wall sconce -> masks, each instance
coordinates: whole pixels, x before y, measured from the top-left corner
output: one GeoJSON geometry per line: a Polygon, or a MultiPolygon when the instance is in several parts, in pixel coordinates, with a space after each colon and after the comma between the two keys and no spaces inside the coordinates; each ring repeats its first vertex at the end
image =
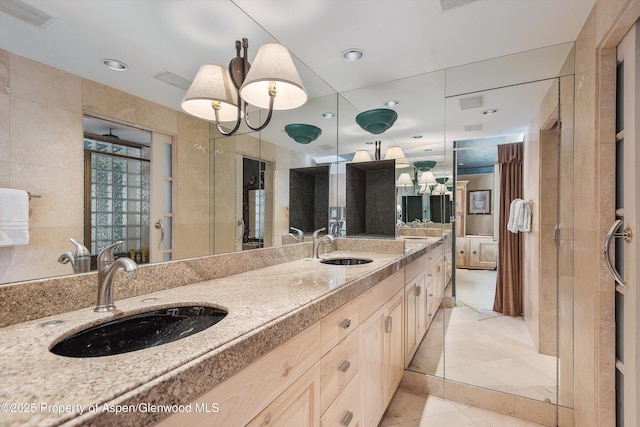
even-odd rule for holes
{"type": "Polygon", "coordinates": [[[370,153],[366,150],[357,150],[354,155],[353,159],[352,160],[353,163],[363,162],[367,162],[372,160],[370,153]]]}
{"type": "Polygon", "coordinates": [[[243,37],[242,42],[236,40],[236,57],[230,61],[229,70],[219,65],[202,65],[181,104],[184,111],[202,119],[214,121],[219,132],[226,136],[232,135],[239,129],[243,116],[248,127],[254,131],[260,131],[269,124],[274,110],[284,110],[296,108],[304,104],[307,99],[307,94],[287,48],[277,43],[268,43],[260,46],[252,67],[247,60],[248,39],[243,37]],[[248,104],[261,108],[268,108],[268,116],[262,125],[255,127],[250,124],[247,112],[248,104]],[[235,125],[231,131],[225,133],[219,122],[235,120],[235,125]],[[242,46],[243,56],[239,55],[242,46]]]}
{"type": "Polygon", "coordinates": [[[401,147],[397,146],[391,146],[387,151],[384,156],[384,160],[388,160],[395,159],[396,161],[396,167],[397,169],[409,167],[410,163],[406,157],[401,147]]]}
{"type": "Polygon", "coordinates": [[[428,171],[424,172],[422,172],[418,181],[419,185],[427,185],[436,184],[437,182],[432,172],[428,171]]]}
{"type": "Polygon", "coordinates": [[[435,195],[443,195],[447,194],[447,189],[445,185],[440,183],[436,184],[432,191],[432,194],[435,195]]]}
{"type": "Polygon", "coordinates": [[[413,187],[414,185],[413,181],[409,173],[401,173],[397,181],[396,186],[402,188],[413,187]]]}

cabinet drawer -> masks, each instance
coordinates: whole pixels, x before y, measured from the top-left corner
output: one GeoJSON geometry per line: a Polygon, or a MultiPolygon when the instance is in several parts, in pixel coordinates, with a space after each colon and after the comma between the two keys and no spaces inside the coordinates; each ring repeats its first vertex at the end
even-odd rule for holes
{"type": "Polygon", "coordinates": [[[379,283],[363,294],[358,298],[361,302],[360,307],[360,319],[366,319],[374,313],[395,294],[405,286],[404,276],[405,278],[404,268],[396,272],[379,283]]]}
{"type": "Polygon", "coordinates": [[[269,426],[292,427],[317,427],[319,417],[318,408],[319,372],[317,364],[313,368],[308,371],[290,387],[269,405],[257,416],[252,421],[247,424],[247,427],[265,427],[269,426]]]}
{"type": "Polygon", "coordinates": [[[405,266],[405,283],[408,283],[416,277],[425,270],[427,269],[429,262],[429,254],[425,254],[418,259],[405,266]]]}
{"type": "Polygon", "coordinates": [[[358,372],[359,364],[359,349],[358,334],[354,333],[349,335],[321,359],[320,366],[321,377],[320,384],[320,401],[321,413],[323,413],[358,372]]]}
{"type": "Polygon", "coordinates": [[[359,321],[359,307],[361,299],[356,298],[324,317],[320,322],[320,342],[321,354],[325,354],[335,346],[348,335],[358,327],[359,321]]]}
{"type": "Polygon", "coordinates": [[[360,376],[358,373],[350,382],[334,402],[330,406],[321,418],[321,427],[328,427],[343,426],[346,427],[355,427],[359,426],[361,417],[360,412],[360,376]]]}
{"type": "Polygon", "coordinates": [[[274,350],[266,354],[239,372],[230,377],[193,401],[194,406],[206,404],[209,408],[215,402],[221,410],[215,414],[203,412],[189,412],[175,413],[159,422],[156,426],[172,427],[176,425],[194,427],[236,426],[245,425],[255,417],[276,398],[310,370],[319,361],[319,325],[316,323],[300,333],[274,350]]]}

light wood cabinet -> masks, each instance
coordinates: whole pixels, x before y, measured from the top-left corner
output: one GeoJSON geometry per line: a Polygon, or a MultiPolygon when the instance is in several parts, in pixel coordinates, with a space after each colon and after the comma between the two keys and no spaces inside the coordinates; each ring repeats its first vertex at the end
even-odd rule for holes
{"type": "MultiPolygon", "coordinates": [[[[172,427],[177,425],[194,427],[199,426],[244,426],[255,418],[284,392],[305,375],[309,375],[300,387],[306,387],[306,381],[313,381],[313,392],[300,389],[300,399],[312,398],[319,403],[319,397],[315,390],[315,383],[319,383],[319,375],[316,382],[315,373],[309,374],[320,359],[320,326],[319,322],[303,331],[274,350],[266,354],[245,368],[191,402],[194,412],[176,413],[162,420],[158,425],[172,427]],[[215,413],[200,411],[196,408],[212,408],[214,404],[219,410],[215,413]]],[[[282,408],[282,412],[304,414],[304,399],[301,407],[282,408]]],[[[316,418],[320,417],[319,408],[313,413],[316,418]]],[[[290,394],[289,398],[296,397],[290,394]]]]}
{"type": "Polygon", "coordinates": [[[360,368],[361,376],[364,380],[361,387],[361,402],[362,426],[372,426],[381,418],[385,410],[384,401],[384,394],[385,382],[382,377],[384,358],[384,326],[386,314],[385,307],[381,307],[361,325],[360,338],[360,368]]]}
{"type": "MultiPolygon", "coordinates": [[[[406,322],[405,291],[412,288],[405,284],[405,268],[402,268],[353,300],[326,316],[318,322],[197,398],[191,403],[200,407],[219,407],[218,413],[177,413],[166,418],[157,425],[213,426],[244,425],[253,426],[328,426],[347,425],[351,427],[377,426],[394,394],[404,373],[405,363],[405,328],[406,322]]],[[[433,273],[433,262],[442,263],[442,259],[432,252],[418,259],[419,263],[407,267],[412,277],[413,289],[421,289],[415,299],[416,331],[425,331],[428,323],[425,317],[430,303],[426,293],[436,282],[429,278],[433,273]]]]}
{"type": "Polygon", "coordinates": [[[362,426],[377,426],[401,379],[404,369],[403,341],[404,337],[403,324],[404,294],[401,288],[387,303],[382,306],[361,325],[360,340],[360,369],[362,381],[361,394],[362,426]]]}
{"type": "Polygon", "coordinates": [[[498,242],[494,241],[491,236],[466,236],[468,237],[456,239],[456,268],[483,269],[495,269],[497,265],[498,246],[498,242]]]}
{"type": "Polygon", "coordinates": [[[318,364],[308,371],[289,388],[271,403],[257,416],[247,424],[247,427],[265,427],[269,426],[290,427],[298,427],[302,426],[317,427],[320,425],[319,402],[320,376],[318,364]]]}
{"type": "Polygon", "coordinates": [[[404,338],[403,318],[404,306],[404,295],[402,289],[386,304],[386,313],[389,324],[385,324],[385,348],[386,362],[384,365],[384,375],[387,379],[387,385],[385,389],[384,408],[386,409],[394,394],[403,376],[405,367],[404,362],[403,344],[404,338]]]}
{"type": "Polygon", "coordinates": [[[409,365],[422,340],[427,332],[443,300],[445,283],[446,283],[445,246],[441,246],[406,266],[405,271],[406,280],[405,291],[405,356],[405,367],[409,365]]]}
{"type": "Polygon", "coordinates": [[[405,363],[407,367],[415,353],[426,330],[427,323],[426,318],[426,307],[427,303],[426,292],[426,278],[427,272],[425,270],[415,278],[407,283],[405,287],[405,363]]]}
{"type": "Polygon", "coordinates": [[[337,426],[350,427],[357,427],[361,425],[360,395],[361,385],[360,375],[358,373],[350,382],[321,417],[321,427],[333,427],[337,426]]]}
{"type": "Polygon", "coordinates": [[[359,339],[357,331],[354,331],[323,357],[320,362],[321,378],[321,411],[323,414],[348,384],[359,372],[359,339]]]}

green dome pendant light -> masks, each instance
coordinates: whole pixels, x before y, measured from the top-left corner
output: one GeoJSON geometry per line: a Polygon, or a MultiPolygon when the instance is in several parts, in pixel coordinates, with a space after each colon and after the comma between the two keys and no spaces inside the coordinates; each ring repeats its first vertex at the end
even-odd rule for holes
{"type": "Polygon", "coordinates": [[[313,125],[307,124],[289,124],[284,127],[287,134],[297,142],[303,144],[308,144],[313,141],[317,139],[322,133],[321,129],[313,125]]]}
{"type": "Polygon", "coordinates": [[[379,134],[384,132],[390,128],[395,122],[397,118],[397,112],[393,110],[384,108],[365,111],[357,115],[355,119],[358,125],[364,130],[373,134],[379,134]]]}

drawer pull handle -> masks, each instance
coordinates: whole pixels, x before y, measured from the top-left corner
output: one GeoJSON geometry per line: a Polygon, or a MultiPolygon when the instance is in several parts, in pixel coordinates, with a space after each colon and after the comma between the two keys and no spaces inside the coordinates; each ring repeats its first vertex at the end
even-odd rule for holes
{"type": "Polygon", "coordinates": [[[342,362],[338,368],[338,370],[344,373],[346,373],[350,367],[350,362],[347,360],[346,360],[342,362]]]}
{"type": "Polygon", "coordinates": [[[391,316],[387,316],[385,320],[385,332],[387,333],[391,333],[392,329],[392,320],[393,320],[391,316]]]}
{"type": "Polygon", "coordinates": [[[474,256],[476,253],[477,255],[477,251],[473,251],[474,256]]]}
{"type": "Polygon", "coordinates": [[[433,294],[431,293],[427,295],[430,297],[433,297],[433,294]]]}
{"type": "Polygon", "coordinates": [[[347,411],[347,412],[344,416],[341,421],[341,425],[345,426],[345,427],[349,426],[353,418],[353,414],[351,411],[347,411]]]}
{"type": "Polygon", "coordinates": [[[351,320],[349,319],[345,319],[341,322],[340,322],[339,326],[344,329],[348,329],[349,328],[351,324],[351,320]]]}
{"type": "Polygon", "coordinates": [[[416,285],[416,297],[419,297],[420,296],[422,292],[422,288],[421,287],[416,285]]]}

